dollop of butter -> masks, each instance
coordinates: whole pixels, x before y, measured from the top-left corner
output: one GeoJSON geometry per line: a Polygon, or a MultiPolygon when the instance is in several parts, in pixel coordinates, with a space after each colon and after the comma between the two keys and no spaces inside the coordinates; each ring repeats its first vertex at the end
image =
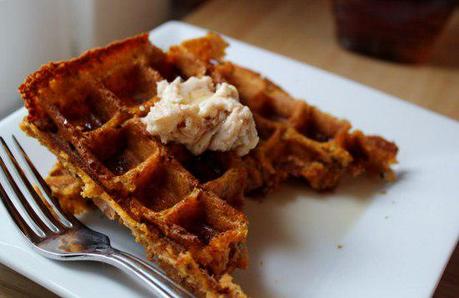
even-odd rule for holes
{"type": "Polygon", "coordinates": [[[160,100],[151,107],[149,112],[142,120],[150,134],[159,137],[162,143],[175,142],[183,144],[194,154],[198,155],[207,150],[220,151],[229,151],[233,150],[240,156],[245,155],[256,146],[259,140],[253,116],[249,108],[240,103],[237,89],[233,85],[222,83],[215,86],[211,78],[207,76],[201,77],[191,77],[185,81],[179,77],[169,84],[165,79],[157,84],[157,95],[160,100]]]}

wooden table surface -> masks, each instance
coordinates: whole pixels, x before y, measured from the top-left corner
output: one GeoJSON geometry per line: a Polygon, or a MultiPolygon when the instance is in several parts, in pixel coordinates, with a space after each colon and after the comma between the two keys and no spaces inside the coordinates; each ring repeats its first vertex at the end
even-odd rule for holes
{"type": "MultiPolygon", "coordinates": [[[[455,12],[448,26],[438,41],[436,50],[430,64],[416,66],[397,64],[373,59],[351,53],[340,48],[334,38],[333,24],[327,0],[295,0],[281,1],[259,0],[255,1],[241,0],[226,1],[216,0],[204,4],[183,20],[187,22],[226,34],[235,38],[335,73],[381,90],[459,121],[459,9],[455,12]]],[[[53,297],[53,294],[0,264],[0,297],[53,297]]],[[[435,297],[459,297],[459,250],[457,247],[436,290],[435,297]]]]}

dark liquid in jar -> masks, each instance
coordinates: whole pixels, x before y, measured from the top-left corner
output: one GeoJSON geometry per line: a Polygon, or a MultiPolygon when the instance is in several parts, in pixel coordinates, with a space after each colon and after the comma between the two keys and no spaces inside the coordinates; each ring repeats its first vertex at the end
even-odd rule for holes
{"type": "Polygon", "coordinates": [[[444,26],[449,16],[453,11],[457,1],[453,0],[333,0],[333,11],[335,15],[337,35],[340,44],[346,48],[369,55],[401,62],[424,62],[430,57],[435,40],[444,26]]]}

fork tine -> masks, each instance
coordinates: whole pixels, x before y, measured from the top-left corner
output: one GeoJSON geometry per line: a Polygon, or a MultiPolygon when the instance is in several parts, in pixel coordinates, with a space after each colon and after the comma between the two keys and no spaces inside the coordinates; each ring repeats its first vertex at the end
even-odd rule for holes
{"type": "Polygon", "coordinates": [[[16,208],[11,200],[7,194],[2,184],[0,182],[0,192],[3,203],[8,213],[22,233],[33,242],[36,243],[44,236],[40,235],[33,230],[19,212],[16,208]]]}
{"type": "Polygon", "coordinates": [[[37,192],[30,182],[22,169],[19,164],[17,160],[12,153],[10,149],[2,137],[0,137],[1,142],[3,147],[7,153],[22,181],[29,191],[36,204],[39,208],[43,214],[48,220],[50,222],[56,227],[55,232],[59,232],[66,229],[65,225],[63,225],[57,217],[52,214],[48,206],[44,202],[41,196],[37,192]]]}
{"type": "MultiPolygon", "coordinates": [[[[40,229],[46,234],[52,231],[43,221],[37,214],[33,209],[27,200],[12,176],[5,163],[3,159],[0,156],[0,165],[3,171],[15,193],[17,197],[23,206],[25,210],[29,216],[40,229]]],[[[4,138],[0,137],[0,141],[4,138]]]]}
{"type": "Polygon", "coordinates": [[[21,154],[25,160],[29,168],[32,172],[34,176],[46,194],[48,199],[48,203],[58,212],[60,217],[72,224],[76,226],[81,225],[78,219],[77,219],[71,214],[63,211],[60,207],[59,203],[54,196],[50,188],[46,182],[42,177],[19,142],[16,137],[12,135],[13,140],[16,146],[21,154]]]}

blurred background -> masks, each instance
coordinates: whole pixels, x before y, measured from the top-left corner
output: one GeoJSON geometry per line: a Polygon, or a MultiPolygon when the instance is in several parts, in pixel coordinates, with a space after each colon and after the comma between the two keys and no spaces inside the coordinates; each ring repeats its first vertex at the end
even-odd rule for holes
{"type": "Polygon", "coordinates": [[[442,82],[432,85],[433,89],[427,90],[419,87],[423,79],[419,73],[413,77],[413,85],[402,88],[394,80],[394,76],[381,78],[380,68],[389,65],[404,78],[414,69],[420,72],[437,73],[438,79],[453,80],[459,86],[457,70],[459,66],[459,25],[456,0],[288,0],[281,1],[269,0],[262,1],[170,0],[0,0],[0,119],[21,105],[16,89],[26,75],[45,63],[78,55],[86,49],[107,44],[111,41],[149,30],[170,19],[180,19],[215,30],[357,80],[387,92],[416,102],[452,117],[459,117],[459,111],[448,111],[445,107],[459,100],[459,87],[436,93],[442,82]],[[400,66],[379,61],[365,64],[367,59],[348,52],[349,51],[394,62],[400,66]],[[446,106],[439,107],[431,102],[436,95],[442,96],[446,106]],[[355,72],[351,64],[364,69],[355,72]],[[444,68],[442,73],[433,68],[444,68]]]}
{"type": "MultiPolygon", "coordinates": [[[[332,72],[378,89],[452,118],[459,121],[459,11],[455,0],[216,0],[0,0],[0,119],[21,106],[17,88],[27,75],[45,63],[78,55],[84,50],[105,44],[111,41],[149,30],[168,20],[176,19],[223,33],[241,40],[332,72]]],[[[53,294],[0,265],[0,297],[29,297],[33,290],[37,297],[51,297],[53,294]]],[[[434,297],[459,297],[459,251],[457,247],[434,297]]]]}
{"type": "Polygon", "coordinates": [[[68,0],[0,0],[0,119],[21,106],[16,89],[26,75],[45,63],[78,55],[86,49],[107,44],[111,41],[149,30],[170,19],[179,19],[214,30],[356,80],[455,118],[459,118],[459,109],[452,108],[459,100],[459,19],[456,0],[260,0],[256,1],[234,0],[68,0]]]}

